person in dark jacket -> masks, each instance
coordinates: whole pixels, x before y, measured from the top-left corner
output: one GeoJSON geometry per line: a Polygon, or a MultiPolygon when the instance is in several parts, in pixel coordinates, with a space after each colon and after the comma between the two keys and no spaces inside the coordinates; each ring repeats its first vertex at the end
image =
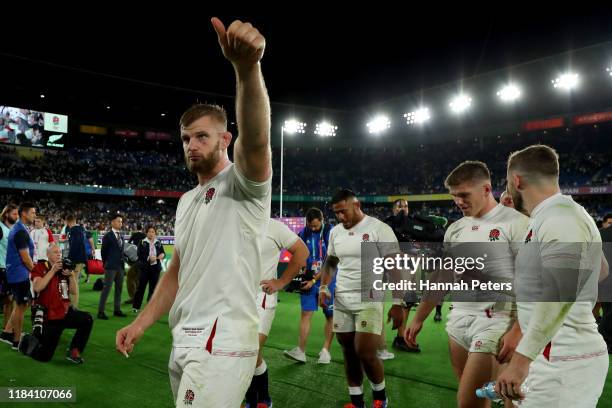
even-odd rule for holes
{"type": "MultiPolygon", "coordinates": [[[[138,287],[138,282],[140,271],[139,266],[140,262],[137,262],[130,264],[127,273],[127,282],[128,300],[125,301],[124,304],[133,304],[134,299],[136,291],[138,287]]],[[[138,246],[142,240],[146,238],[146,234],[142,232],[142,225],[138,223],[137,229],[130,237],[128,243],[138,246]]]]}
{"type": "Polygon", "coordinates": [[[124,270],[124,239],[121,233],[121,229],[123,224],[123,218],[118,214],[111,215],[111,224],[112,228],[104,235],[101,250],[101,255],[105,270],[104,283],[104,287],[101,293],[97,318],[104,320],[109,320],[105,313],[105,305],[113,283],[115,283],[114,306],[114,316],[119,317],[123,317],[127,316],[120,310],[122,288],[125,271],[124,270]]]}
{"type": "MultiPolygon", "coordinates": [[[[78,283],[80,279],[80,275],[84,268],[87,262],[86,241],[87,241],[86,232],[83,226],[77,224],[77,220],[74,214],[70,214],[66,216],[67,227],[66,232],[69,250],[67,258],[71,260],[75,268],[73,273],[76,281],[78,283]]],[[[71,303],[74,308],[78,308],[79,300],[79,285],[77,285],[75,293],[72,296],[71,303]]]]}
{"type": "Polygon", "coordinates": [[[138,283],[138,288],[135,295],[133,305],[133,312],[137,314],[141,307],[146,287],[149,286],[147,301],[151,298],[157,284],[162,269],[161,262],[165,256],[165,252],[162,243],[157,240],[156,231],[155,227],[151,225],[146,228],[146,238],[142,240],[138,246],[138,261],[140,273],[138,283]]]}

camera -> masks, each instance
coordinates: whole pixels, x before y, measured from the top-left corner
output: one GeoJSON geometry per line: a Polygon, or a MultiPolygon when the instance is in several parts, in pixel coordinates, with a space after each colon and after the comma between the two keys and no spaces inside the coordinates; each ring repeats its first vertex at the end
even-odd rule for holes
{"type": "Polygon", "coordinates": [[[75,268],[75,266],[73,262],[70,258],[64,258],[62,261],[62,266],[63,270],[74,270],[75,268]]]}
{"type": "Polygon", "coordinates": [[[34,336],[39,337],[42,335],[43,326],[44,322],[45,311],[45,307],[39,304],[32,305],[32,332],[34,336]]]}

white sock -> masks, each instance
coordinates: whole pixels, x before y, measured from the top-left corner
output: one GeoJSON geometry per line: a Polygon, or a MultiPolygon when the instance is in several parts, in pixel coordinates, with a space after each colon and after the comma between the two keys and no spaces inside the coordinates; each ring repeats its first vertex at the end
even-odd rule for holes
{"type": "Polygon", "coordinates": [[[261,375],[265,373],[267,369],[267,366],[265,360],[256,368],[255,369],[254,375],[257,376],[261,375]]]}
{"type": "Polygon", "coordinates": [[[372,390],[375,391],[381,391],[385,389],[385,382],[384,380],[379,384],[374,384],[370,382],[372,390]]]}
{"type": "Polygon", "coordinates": [[[362,395],[363,393],[363,386],[354,387],[350,387],[349,385],[349,395],[362,395]]]}

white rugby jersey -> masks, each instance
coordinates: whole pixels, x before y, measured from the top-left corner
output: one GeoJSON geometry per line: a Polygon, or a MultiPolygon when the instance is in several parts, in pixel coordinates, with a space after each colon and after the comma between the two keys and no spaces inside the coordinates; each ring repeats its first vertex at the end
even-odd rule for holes
{"type": "MultiPolygon", "coordinates": [[[[514,276],[515,257],[524,239],[528,224],[529,218],[514,209],[499,204],[482,217],[463,217],[451,225],[446,231],[444,241],[446,247],[452,249],[454,244],[483,243],[482,249],[487,255],[484,262],[486,268],[483,272],[487,277],[500,278],[513,282],[514,276]]],[[[511,308],[511,304],[497,304],[493,302],[453,302],[453,309],[477,312],[501,308],[507,311],[511,308]]],[[[476,245],[469,247],[476,250],[476,245]]]]}
{"type": "MultiPolygon", "coordinates": [[[[578,301],[572,304],[559,329],[544,351],[546,357],[562,359],[584,358],[604,354],[608,348],[599,332],[592,311],[598,291],[597,283],[601,266],[601,237],[594,221],[584,208],[575,202],[571,197],[558,193],[541,202],[532,212],[529,226],[521,249],[516,259],[517,279],[534,280],[528,274],[535,271],[534,260],[541,260],[541,264],[548,268],[581,268],[585,283],[582,294],[593,297],[593,301],[578,301]]],[[[546,321],[538,322],[532,319],[536,307],[554,306],[554,303],[525,302],[520,299],[517,303],[519,322],[524,334],[516,350],[533,359],[546,344],[540,344],[547,334],[545,333],[554,321],[552,316],[547,316],[546,321]]]]}
{"type": "Polygon", "coordinates": [[[30,236],[34,243],[35,248],[34,253],[33,262],[35,263],[41,260],[48,260],[47,252],[50,242],[53,242],[53,237],[52,233],[49,229],[45,228],[39,229],[32,229],[30,232],[30,236]]]}
{"type": "Polygon", "coordinates": [[[258,317],[256,301],[262,269],[261,247],[269,220],[271,201],[271,180],[264,182],[255,182],[247,180],[232,163],[204,185],[200,185],[182,196],[177,206],[175,230],[175,245],[180,257],[179,286],[175,301],[170,311],[169,322],[172,331],[174,347],[201,347],[216,355],[246,356],[255,355],[258,348],[258,317]]]}
{"type": "Polygon", "coordinates": [[[390,255],[395,253],[399,253],[400,249],[397,239],[391,228],[383,222],[375,218],[366,215],[360,222],[347,231],[341,223],[337,225],[330,231],[328,254],[339,259],[335,293],[339,294],[352,292],[357,293],[361,292],[361,276],[362,272],[361,259],[361,242],[377,242],[387,244],[380,247],[383,251],[380,256],[390,255]]]}
{"type": "MultiPolygon", "coordinates": [[[[269,223],[266,235],[262,245],[262,256],[263,266],[261,280],[266,280],[275,279],[277,275],[277,269],[280,255],[283,249],[289,249],[301,238],[291,230],[283,223],[272,218],[269,223]]],[[[263,296],[261,292],[257,300],[261,299],[262,305],[264,301],[266,309],[275,307],[277,303],[278,293],[270,295],[262,292],[263,296]]]]}

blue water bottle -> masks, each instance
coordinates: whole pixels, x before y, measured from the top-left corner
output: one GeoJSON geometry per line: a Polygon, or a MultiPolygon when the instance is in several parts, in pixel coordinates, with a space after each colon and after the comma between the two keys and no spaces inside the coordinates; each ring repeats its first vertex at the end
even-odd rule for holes
{"type": "MultiPolygon", "coordinates": [[[[495,392],[495,388],[496,382],[492,381],[485,384],[480,388],[476,390],[476,396],[479,398],[484,398],[489,399],[495,402],[501,402],[502,398],[495,392]]],[[[521,386],[520,390],[525,396],[529,392],[530,388],[528,383],[524,382],[521,386]]],[[[521,401],[514,401],[515,405],[521,405],[521,401]]]]}

